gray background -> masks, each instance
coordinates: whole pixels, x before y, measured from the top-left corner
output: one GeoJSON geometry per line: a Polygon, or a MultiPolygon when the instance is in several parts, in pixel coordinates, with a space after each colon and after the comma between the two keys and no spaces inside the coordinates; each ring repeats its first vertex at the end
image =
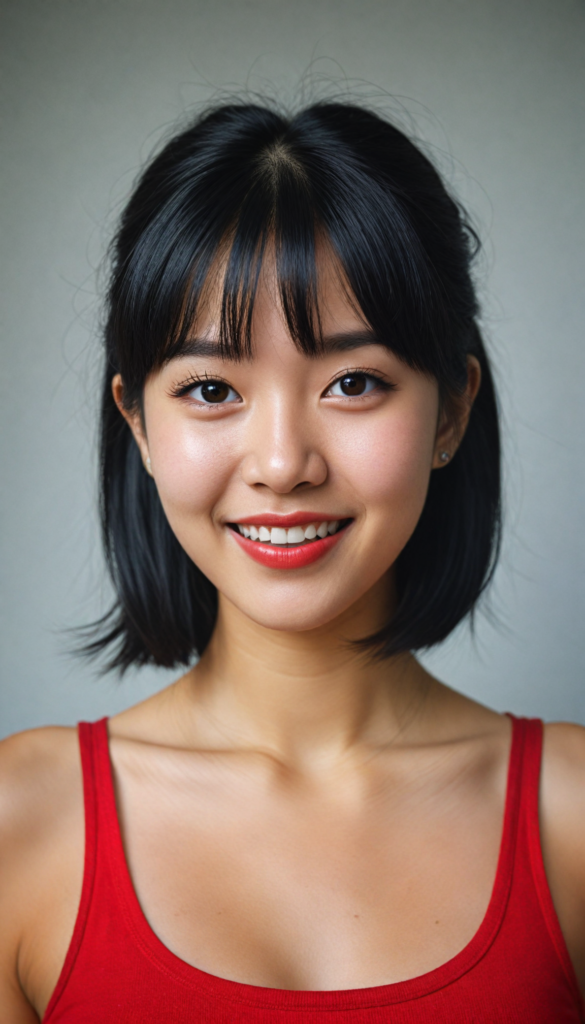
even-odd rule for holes
{"type": "Polygon", "coordinates": [[[286,102],[333,93],[374,103],[423,140],[476,220],[486,248],[479,268],[486,332],[496,361],[506,432],[506,542],[491,599],[499,626],[480,616],[475,643],[464,629],[426,660],[450,683],[500,709],[585,722],[583,612],[583,322],[585,6],[580,0],[151,0],[16,0],[0,5],[3,73],[2,118],[2,204],[0,239],[2,389],[0,411],[2,550],[0,734],[33,725],[97,717],[133,702],[169,678],[169,673],[142,672],[119,684],[68,656],[63,628],[86,621],[103,609],[107,600],[94,508],[100,266],[116,216],[139,167],[177,118],[236,87],[274,94],[286,102]]]}

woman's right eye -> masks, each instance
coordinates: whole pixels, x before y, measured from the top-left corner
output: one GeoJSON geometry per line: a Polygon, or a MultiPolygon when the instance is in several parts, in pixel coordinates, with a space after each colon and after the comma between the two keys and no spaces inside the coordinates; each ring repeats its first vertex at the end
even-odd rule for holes
{"type": "Polygon", "coordinates": [[[226,404],[239,400],[239,394],[225,382],[220,380],[205,380],[189,390],[189,396],[204,404],[226,404]]]}

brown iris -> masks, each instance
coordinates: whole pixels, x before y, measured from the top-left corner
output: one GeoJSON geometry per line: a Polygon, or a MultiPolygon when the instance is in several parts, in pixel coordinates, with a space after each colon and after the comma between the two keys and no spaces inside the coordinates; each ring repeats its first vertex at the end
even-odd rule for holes
{"type": "Polygon", "coordinates": [[[201,385],[201,395],[203,400],[210,403],[219,403],[225,401],[229,395],[230,388],[227,384],[221,381],[209,381],[201,385]]]}
{"type": "Polygon", "coordinates": [[[363,394],[366,389],[366,376],[362,374],[348,374],[342,378],[339,382],[342,392],[348,396],[358,396],[363,394]]]}

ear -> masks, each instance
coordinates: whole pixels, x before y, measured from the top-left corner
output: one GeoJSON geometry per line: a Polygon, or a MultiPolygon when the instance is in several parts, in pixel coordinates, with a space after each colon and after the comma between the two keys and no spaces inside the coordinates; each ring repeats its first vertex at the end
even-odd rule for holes
{"type": "Polygon", "coordinates": [[[441,412],[435,443],[435,449],[433,459],[432,468],[441,468],[450,462],[463,438],[468,424],[470,413],[481,383],[481,368],[479,362],[475,356],[467,355],[467,383],[464,391],[447,402],[441,412]]]}
{"type": "Polygon", "coordinates": [[[124,387],[122,378],[120,374],[116,374],[112,380],[112,393],[118,409],[130,428],[140,451],[143,463],[147,472],[152,476],[147,439],[142,416],[140,410],[129,411],[124,404],[124,387]]]}

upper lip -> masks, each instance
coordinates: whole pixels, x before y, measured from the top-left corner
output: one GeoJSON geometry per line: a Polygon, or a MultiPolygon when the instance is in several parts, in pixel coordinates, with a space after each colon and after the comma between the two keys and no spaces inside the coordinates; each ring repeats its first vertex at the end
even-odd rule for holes
{"type": "Polygon", "coordinates": [[[254,525],[259,526],[288,528],[305,525],[312,523],[340,521],[349,517],[338,514],[309,511],[305,512],[300,511],[286,514],[268,513],[252,514],[229,520],[233,525],[254,525]]]}

